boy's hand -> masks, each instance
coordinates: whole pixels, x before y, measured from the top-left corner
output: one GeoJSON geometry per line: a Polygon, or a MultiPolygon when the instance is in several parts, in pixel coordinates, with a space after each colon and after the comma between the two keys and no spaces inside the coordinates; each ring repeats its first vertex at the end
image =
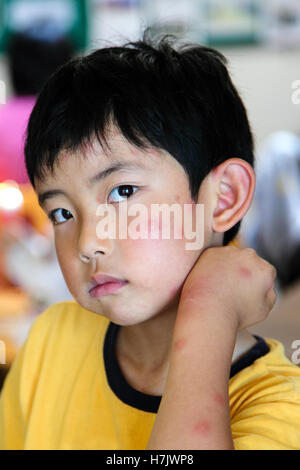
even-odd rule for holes
{"type": "Polygon", "coordinates": [[[274,290],[274,281],[276,277],[276,269],[268,262],[262,258],[251,248],[239,248],[231,246],[211,247],[204,250],[188,275],[183,286],[181,295],[180,302],[193,301],[208,304],[212,302],[222,307],[221,311],[225,310],[240,330],[264,320],[275,305],[276,299],[276,294],[274,290]]]}
{"type": "Polygon", "coordinates": [[[257,255],[253,249],[227,246],[207,248],[203,251],[189,273],[182,288],[174,329],[169,371],[160,406],[147,449],[234,449],[231,427],[228,381],[230,376],[231,364],[238,331],[265,319],[275,304],[274,280],[277,272],[272,265],[257,255]],[[178,433],[178,428],[185,431],[178,433]]]}

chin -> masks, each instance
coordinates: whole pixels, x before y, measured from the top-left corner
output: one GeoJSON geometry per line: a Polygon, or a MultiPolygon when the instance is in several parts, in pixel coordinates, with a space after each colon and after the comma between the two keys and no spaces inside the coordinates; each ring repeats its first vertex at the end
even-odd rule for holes
{"type": "Polygon", "coordinates": [[[103,314],[105,317],[115,324],[121,326],[131,326],[143,323],[153,317],[155,315],[149,315],[149,313],[144,315],[140,313],[136,314],[132,313],[132,311],[125,312],[121,312],[105,311],[103,314]]]}
{"type": "Polygon", "coordinates": [[[118,314],[114,315],[110,314],[111,315],[105,314],[105,317],[112,322],[117,325],[125,327],[126,326],[131,326],[136,325],[143,322],[145,320],[131,317],[128,315],[128,317],[122,317],[119,315],[118,314]]]}
{"type": "Polygon", "coordinates": [[[102,316],[107,316],[105,315],[105,311],[102,304],[101,306],[101,303],[97,303],[89,301],[88,302],[86,298],[84,298],[76,296],[77,297],[73,296],[75,301],[83,308],[88,311],[102,316]]]}
{"type": "Polygon", "coordinates": [[[80,295],[73,299],[75,299],[77,303],[85,309],[91,312],[102,316],[106,318],[110,321],[117,325],[122,326],[131,326],[139,324],[144,322],[150,319],[155,316],[155,313],[149,311],[148,305],[145,303],[141,306],[139,311],[133,311],[133,309],[128,306],[124,311],[124,303],[116,302],[120,306],[114,305],[109,305],[109,303],[106,305],[100,301],[93,299],[92,300],[84,298],[84,300],[80,295]]]}

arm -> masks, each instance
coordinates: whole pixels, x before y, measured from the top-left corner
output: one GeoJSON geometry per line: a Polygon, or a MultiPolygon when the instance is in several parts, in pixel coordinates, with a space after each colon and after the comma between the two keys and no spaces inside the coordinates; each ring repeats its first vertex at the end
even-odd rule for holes
{"type": "Polygon", "coordinates": [[[256,255],[253,250],[230,247],[209,248],[202,254],[186,280],[182,292],[174,330],[169,373],[159,411],[146,449],[234,449],[231,429],[228,390],[231,361],[238,330],[263,320],[273,307],[276,299],[272,286],[276,272],[274,267],[256,255]]]}
{"type": "Polygon", "coordinates": [[[227,323],[219,319],[226,319],[226,315],[222,315],[218,305],[198,303],[193,301],[184,301],[180,302],[173,341],[170,368],[166,385],[156,421],[148,445],[148,449],[234,449],[231,431],[228,392],[228,384],[231,362],[237,331],[237,325],[227,323]]]}

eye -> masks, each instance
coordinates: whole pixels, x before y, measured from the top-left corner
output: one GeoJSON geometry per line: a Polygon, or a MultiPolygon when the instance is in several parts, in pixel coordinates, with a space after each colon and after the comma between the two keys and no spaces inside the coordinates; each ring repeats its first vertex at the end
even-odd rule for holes
{"type": "Polygon", "coordinates": [[[58,225],[64,222],[65,222],[64,218],[67,218],[68,219],[72,217],[72,215],[68,210],[60,208],[59,208],[50,212],[50,213],[48,216],[51,221],[54,225],[58,225]]]}
{"type": "MultiPolygon", "coordinates": [[[[125,199],[130,197],[135,191],[131,188],[138,188],[137,186],[129,185],[122,185],[118,186],[111,191],[109,195],[109,199],[111,199],[111,195],[114,194],[113,199],[118,197],[125,198],[125,199]]],[[[112,202],[122,202],[123,198],[121,201],[116,200],[112,200],[112,202]]]]}

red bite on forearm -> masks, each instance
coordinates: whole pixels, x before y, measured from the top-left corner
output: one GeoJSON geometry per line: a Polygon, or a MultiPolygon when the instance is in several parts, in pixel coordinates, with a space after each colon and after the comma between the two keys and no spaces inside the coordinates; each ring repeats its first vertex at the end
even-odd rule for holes
{"type": "Polygon", "coordinates": [[[208,420],[204,420],[202,419],[198,421],[197,422],[193,429],[193,433],[196,434],[200,435],[203,437],[207,437],[211,432],[212,427],[210,422],[208,420]]]}
{"type": "Polygon", "coordinates": [[[179,339],[175,341],[174,346],[174,351],[179,351],[183,349],[185,348],[183,347],[185,347],[187,343],[187,339],[183,338],[179,338],[179,339]]]}
{"type": "MultiPolygon", "coordinates": [[[[206,436],[210,434],[212,427],[211,423],[207,420],[203,419],[197,421],[193,429],[194,434],[199,434],[205,437],[206,436]]],[[[225,404],[225,399],[221,393],[215,393],[212,398],[215,405],[217,405],[223,407],[225,404]]]]}
{"type": "Polygon", "coordinates": [[[216,393],[213,397],[214,402],[218,405],[223,406],[225,405],[225,400],[221,393],[216,393]]]}

